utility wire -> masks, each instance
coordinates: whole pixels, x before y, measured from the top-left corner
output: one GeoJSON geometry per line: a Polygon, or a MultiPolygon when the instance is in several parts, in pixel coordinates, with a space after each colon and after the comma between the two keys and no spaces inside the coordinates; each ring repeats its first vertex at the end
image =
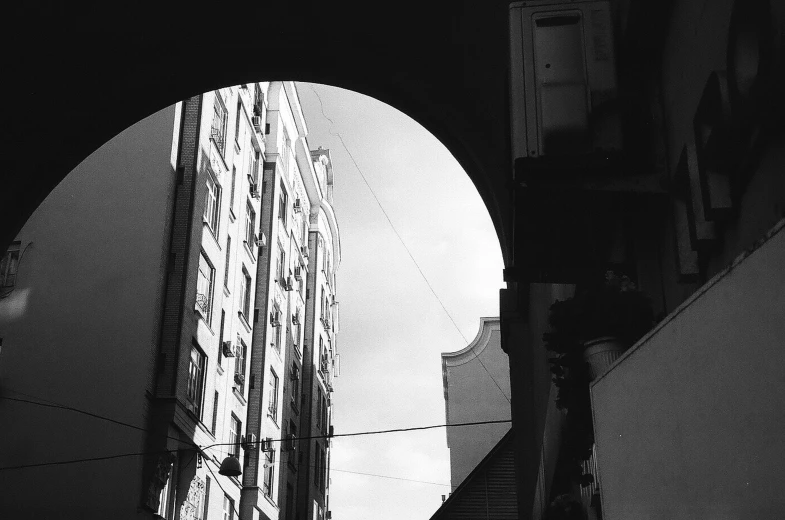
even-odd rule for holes
{"type": "Polygon", "coordinates": [[[97,457],[74,459],[63,461],[54,461],[39,463],[25,464],[21,465],[0,467],[0,471],[9,470],[31,468],[38,467],[64,465],[86,462],[98,461],[114,459],[137,456],[152,455],[167,453],[172,453],[171,449],[162,451],[148,452],[136,452],[97,457]]]}
{"type": "MultiPolygon", "coordinates": [[[[346,433],[339,433],[310,436],[298,436],[295,440],[303,440],[372,435],[413,431],[417,431],[440,428],[458,427],[491,424],[509,423],[512,419],[500,419],[498,420],[491,420],[446,424],[440,424],[423,426],[378,430],[374,430],[346,433]]],[[[53,408],[59,408],[84,414],[99,419],[138,430],[147,432],[146,429],[127,423],[65,405],[54,404],[50,404],[4,396],[0,396],[0,399],[3,399],[26,403],[53,408]]],[[[178,437],[166,436],[166,438],[179,441],[204,450],[219,446],[232,446],[238,443],[217,443],[202,447],[190,441],[186,441],[178,437]]],[[[280,438],[276,439],[269,439],[273,442],[284,442],[291,439],[286,438],[280,438]]]]}
{"type": "Polygon", "coordinates": [[[377,474],[352,471],[339,469],[335,468],[330,468],[330,472],[335,471],[339,472],[373,477],[389,479],[411,482],[416,483],[429,484],[438,486],[449,487],[454,487],[450,484],[446,484],[434,482],[411,479],[404,478],[385,475],[381,475],[377,474]]]}
{"type": "MultiPolygon", "coordinates": [[[[45,402],[35,401],[5,396],[0,396],[0,399],[30,404],[50,408],[61,409],[85,415],[94,418],[147,433],[149,433],[148,429],[87,411],[70,406],[56,403],[52,401],[45,402]]],[[[186,442],[180,438],[162,434],[159,436],[180,442],[186,442]]],[[[45,401],[47,401],[41,398],[13,390],[10,391],[17,393],[45,401]]]]}
{"type": "MultiPolygon", "coordinates": [[[[343,147],[351,159],[365,184],[382,212],[388,223],[400,242],[428,287],[459,334],[467,345],[470,343],[468,339],[463,333],[441,299],[438,295],[414,257],[412,253],[395,227],[390,218],[357,162],[348,148],[340,132],[331,130],[335,125],[334,121],[325,114],[323,101],[313,85],[309,84],[309,86],[319,100],[322,116],[332,124],[329,133],[338,137],[343,147]]],[[[510,399],[503,390],[500,385],[479,357],[475,353],[475,358],[479,361],[485,371],[492,380],[497,388],[507,401],[510,404],[510,399]]]]}
{"type": "MultiPolygon", "coordinates": [[[[295,441],[315,439],[330,439],[338,437],[346,437],[381,434],[425,430],[446,427],[457,427],[489,424],[510,423],[510,419],[503,420],[481,421],[450,424],[444,424],[392,429],[372,431],[356,432],[341,434],[296,437],[295,441]]],[[[102,460],[125,457],[157,454],[171,452],[173,450],[166,450],[157,452],[138,452],[99,457],[75,459],[64,461],[45,462],[14,466],[0,467],[0,471],[6,470],[45,466],[60,465],[102,460]]],[[[196,450],[202,451],[220,446],[233,446],[238,443],[217,443],[203,447],[196,444],[192,443],[190,448],[183,448],[178,451],[196,450]]],[[[281,439],[270,439],[274,442],[281,442],[290,441],[291,439],[279,438],[281,439]]],[[[212,461],[212,459],[205,457],[206,460],[212,461]]],[[[261,441],[256,442],[258,445],[261,441]]]]}
{"type": "MultiPolygon", "coordinates": [[[[206,467],[213,477],[213,478],[225,496],[229,496],[228,495],[225,490],[221,484],[220,481],[213,471],[209,464],[214,463],[217,465],[213,460],[206,458],[206,467]]],[[[238,520],[242,520],[241,519],[239,512],[236,508],[234,501],[232,501],[232,506],[235,514],[238,520]]]]}

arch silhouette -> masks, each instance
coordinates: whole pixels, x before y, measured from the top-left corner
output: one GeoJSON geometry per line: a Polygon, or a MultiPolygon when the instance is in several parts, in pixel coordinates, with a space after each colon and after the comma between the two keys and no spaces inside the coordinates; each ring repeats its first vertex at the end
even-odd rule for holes
{"type": "Polygon", "coordinates": [[[287,79],[332,85],[369,95],[406,113],[437,137],[458,160],[482,196],[496,230],[506,264],[510,258],[512,237],[512,201],[506,189],[511,170],[508,150],[506,5],[474,1],[456,7],[454,3],[404,1],[392,6],[370,6],[360,1],[328,6],[307,1],[294,6],[243,3],[221,7],[222,18],[211,3],[61,8],[42,4],[19,6],[14,12],[15,27],[3,36],[8,48],[17,48],[5,72],[20,82],[6,113],[5,142],[10,163],[2,174],[4,188],[0,193],[0,244],[3,249],[53,187],[87,156],[125,128],[160,109],[193,94],[243,82],[287,79]]]}

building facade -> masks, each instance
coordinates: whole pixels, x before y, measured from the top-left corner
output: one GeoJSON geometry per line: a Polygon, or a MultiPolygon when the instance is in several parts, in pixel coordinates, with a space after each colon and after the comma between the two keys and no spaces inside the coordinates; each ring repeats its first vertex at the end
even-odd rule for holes
{"type": "MultiPolygon", "coordinates": [[[[262,518],[297,518],[294,496],[311,496],[312,488],[300,492],[298,477],[323,483],[319,506],[325,510],[326,465],[309,464],[296,438],[315,417],[327,428],[330,417],[327,398],[317,409],[305,403],[318,376],[324,397],[331,391],[332,359],[335,271],[341,259],[337,225],[332,207],[332,167],[328,151],[312,154],[307,142],[307,129],[294,82],[249,83],[198,95],[152,115],[113,139],[77,168],[33,216],[3,260],[0,324],[5,350],[0,370],[5,384],[3,445],[17,448],[0,455],[2,467],[20,467],[2,472],[2,511],[31,519],[60,511],[81,512],[84,517],[195,519],[262,518]],[[35,501],[25,481],[33,470],[56,483],[50,501],[35,501]],[[218,470],[228,458],[234,458],[242,473],[230,477],[218,470]],[[54,341],[65,348],[66,358],[52,359],[46,354],[54,341]],[[311,341],[319,336],[327,346],[313,358],[311,341]],[[57,325],[58,335],[33,325],[41,320],[57,325]],[[318,283],[330,293],[314,306],[318,283]],[[23,368],[38,362],[35,377],[23,368]],[[51,429],[63,432],[51,443],[51,429]],[[44,389],[34,381],[49,380],[44,389]]],[[[329,440],[320,441],[326,460],[329,440]]]]}
{"type": "MultiPolygon", "coordinates": [[[[459,351],[441,354],[446,421],[448,425],[460,423],[510,419],[510,402],[509,365],[507,356],[501,349],[499,318],[481,318],[477,335],[471,343],[459,351]]],[[[447,444],[450,451],[451,486],[456,489],[494,447],[510,428],[509,423],[474,425],[470,428],[446,428],[447,444]]]]}

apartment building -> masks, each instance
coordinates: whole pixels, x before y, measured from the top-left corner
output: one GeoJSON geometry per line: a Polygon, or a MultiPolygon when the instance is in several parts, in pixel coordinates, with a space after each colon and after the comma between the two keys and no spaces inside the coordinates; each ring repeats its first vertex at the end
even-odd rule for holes
{"type": "Polygon", "coordinates": [[[329,278],[330,304],[334,302],[334,274],[340,258],[336,221],[331,207],[332,169],[328,150],[313,157],[306,140],[307,130],[293,81],[233,86],[195,96],[146,118],[101,147],[68,176],[30,219],[3,260],[0,326],[3,348],[0,370],[4,390],[0,408],[4,421],[0,466],[16,468],[0,472],[3,489],[0,510],[21,519],[76,512],[85,518],[248,519],[294,518],[294,497],[300,494],[298,476],[327,480],[324,468],[295,461],[298,430],[318,410],[305,404],[307,374],[321,374],[321,358],[312,358],[308,328],[319,328],[332,345],[322,307],[307,304],[318,296],[309,281],[329,278]],[[30,479],[50,482],[49,500],[39,501],[30,479]],[[330,258],[327,268],[318,263],[326,253],[330,258]]]}

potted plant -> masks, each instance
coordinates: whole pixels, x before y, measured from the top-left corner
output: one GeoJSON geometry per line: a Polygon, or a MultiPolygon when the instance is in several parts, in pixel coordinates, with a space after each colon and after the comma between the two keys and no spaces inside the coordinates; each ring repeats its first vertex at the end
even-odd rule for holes
{"type": "Polygon", "coordinates": [[[619,276],[611,271],[607,271],[604,282],[579,292],[573,297],[563,301],[557,301],[551,306],[549,320],[553,331],[543,335],[547,349],[559,355],[581,356],[590,366],[590,380],[595,379],[630,346],[650,330],[653,324],[653,312],[650,300],[627,276],[619,276]]]}
{"type": "Polygon", "coordinates": [[[650,300],[627,276],[621,276],[609,271],[602,282],[578,291],[573,297],[563,301],[556,301],[550,308],[549,322],[552,330],[543,336],[546,349],[553,355],[549,359],[554,382],[557,387],[557,408],[566,411],[563,439],[563,460],[574,481],[583,486],[589,485],[593,480],[592,475],[583,473],[582,463],[589,459],[594,441],[589,388],[589,383],[598,377],[628,348],[650,330],[653,324],[653,312],[650,300]]]}

